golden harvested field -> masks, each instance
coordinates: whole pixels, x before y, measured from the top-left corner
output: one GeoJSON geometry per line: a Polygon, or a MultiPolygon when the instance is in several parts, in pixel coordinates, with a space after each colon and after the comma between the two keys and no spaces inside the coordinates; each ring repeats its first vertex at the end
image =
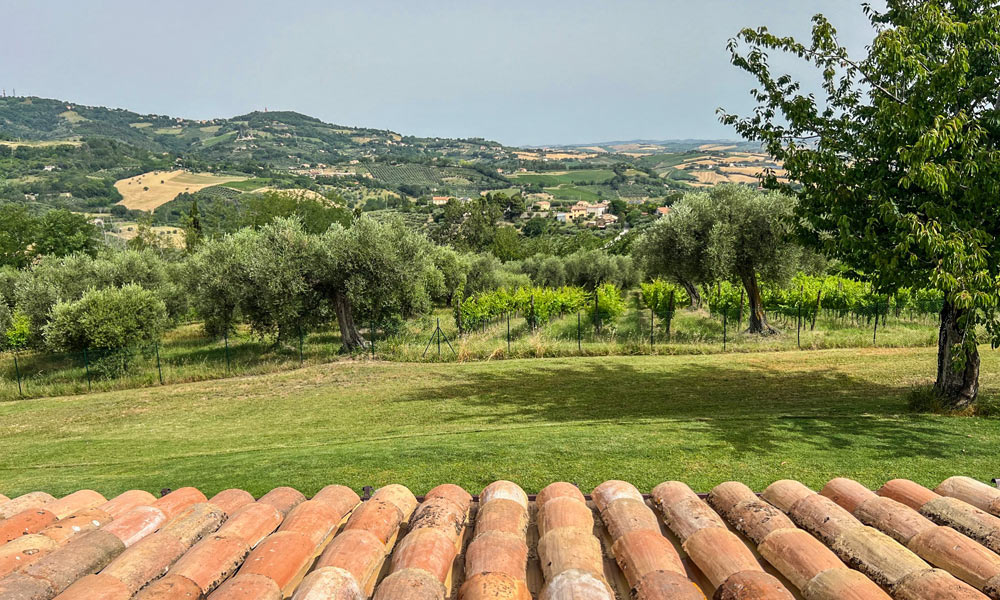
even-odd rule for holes
{"type": "MultiPolygon", "coordinates": [[[[150,228],[157,236],[163,246],[178,248],[184,248],[184,232],[179,226],[155,226],[150,228]]],[[[114,236],[126,241],[135,238],[138,234],[139,225],[135,222],[121,222],[115,224],[115,229],[108,234],[114,236]]]]}
{"type": "Polygon", "coordinates": [[[697,147],[699,150],[712,152],[717,151],[723,151],[730,150],[737,147],[733,145],[708,144],[697,147]]]}
{"type": "Polygon", "coordinates": [[[707,184],[716,184],[725,183],[730,180],[726,177],[713,171],[694,171],[690,174],[697,178],[699,182],[707,184]]]}
{"type": "Polygon", "coordinates": [[[204,188],[247,179],[246,177],[217,175],[209,173],[193,173],[181,170],[174,171],[156,171],[117,181],[115,186],[124,198],[120,203],[130,209],[137,210],[151,211],[172,200],[182,192],[194,193],[204,188]]]}
{"type": "Polygon", "coordinates": [[[752,176],[740,174],[727,174],[726,177],[730,182],[735,183],[742,183],[755,184],[760,182],[756,176],[752,176]]]}

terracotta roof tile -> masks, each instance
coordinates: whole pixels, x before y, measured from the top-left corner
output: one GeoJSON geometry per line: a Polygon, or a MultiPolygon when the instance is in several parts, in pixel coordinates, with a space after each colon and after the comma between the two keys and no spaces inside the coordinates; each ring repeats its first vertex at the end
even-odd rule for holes
{"type": "Polygon", "coordinates": [[[739,482],[725,482],[701,497],[681,482],[664,482],[646,496],[628,482],[613,480],[600,485],[587,495],[569,482],[549,485],[533,499],[514,483],[498,480],[474,497],[456,485],[441,485],[419,500],[402,485],[385,486],[364,502],[346,486],[330,485],[309,499],[292,488],[276,488],[257,501],[240,489],[225,490],[208,499],[195,488],[181,488],[161,498],[133,489],[107,501],[88,489],[57,499],[40,491],[0,502],[0,600],[282,600],[445,600],[659,600],[732,599],[877,600],[1000,599],[1000,516],[993,514],[1000,492],[967,478],[952,477],[932,491],[907,480],[892,480],[874,492],[849,479],[832,479],[819,494],[795,481],[776,481],[759,496],[739,482]]]}
{"type": "Polygon", "coordinates": [[[0,520],[5,520],[16,515],[22,511],[42,508],[56,499],[52,496],[43,492],[31,492],[6,501],[0,504],[0,520]]]}
{"type": "Polygon", "coordinates": [[[956,476],[945,480],[934,490],[941,495],[956,498],[992,514],[1000,516],[1000,489],[993,487],[967,477],[956,476]]]}
{"type": "Polygon", "coordinates": [[[196,583],[183,576],[170,573],[146,588],[135,597],[138,600],[201,600],[205,597],[196,583]]]}
{"type": "Polygon", "coordinates": [[[55,514],[42,508],[26,510],[0,522],[0,546],[20,536],[37,533],[58,520],[55,514]]]}
{"type": "Polygon", "coordinates": [[[262,540],[275,531],[282,521],[282,515],[278,510],[268,504],[254,503],[237,510],[217,531],[218,535],[226,537],[234,537],[241,540],[251,548],[257,546],[262,540]]]}
{"type": "Polygon", "coordinates": [[[66,543],[80,534],[100,528],[112,521],[111,515],[98,508],[87,508],[78,511],[67,517],[51,524],[40,531],[40,533],[52,539],[61,545],[66,543]]]}
{"type": "Polygon", "coordinates": [[[307,499],[301,492],[290,487],[279,487],[272,490],[260,498],[258,502],[270,505],[274,507],[285,516],[296,506],[307,499]]]}
{"type": "Polygon", "coordinates": [[[171,492],[153,502],[152,506],[162,511],[168,520],[173,518],[191,506],[198,503],[203,503],[207,501],[205,495],[195,488],[191,487],[186,487],[171,492]]]}
{"type": "Polygon", "coordinates": [[[144,490],[130,490],[119,495],[103,504],[98,507],[110,515],[114,519],[118,519],[130,511],[141,506],[150,506],[156,501],[155,497],[150,493],[144,490]]]}
{"type": "Polygon", "coordinates": [[[546,487],[538,494],[538,519],[540,536],[537,549],[545,582],[540,597],[554,600],[585,599],[613,599],[614,595],[605,577],[603,555],[600,541],[593,533],[593,515],[586,519],[571,515],[580,515],[583,510],[590,512],[583,494],[571,484],[560,482],[546,487]],[[553,527],[543,530],[542,523],[551,523],[553,527]],[[574,505],[578,508],[568,508],[574,505]]]}
{"type": "Polygon", "coordinates": [[[80,490],[64,497],[46,504],[45,508],[55,514],[59,519],[63,519],[78,511],[86,509],[99,507],[107,502],[106,498],[97,492],[90,490],[80,490]]]}
{"type": "Polygon", "coordinates": [[[474,537],[466,550],[464,565],[466,579],[459,591],[459,600],[527,600],[531,598],[527,582],[527,569],[530,550],[527,544],[527,531],[530,518],[528,497],[520,487],[509,481],[497,481],[486,487],[480,494],[474,537]]]}
{"type": "Polygon", "coordinates": [[[244,490],[238,489],[227,489],[215,495],[208,502],[223,510],[227,515],[231,515],[241,508],[247,505],[255,502],[254,497],[244,490]]]}
{"type": "MultiPolygon", "coordinates": [[[[1000,556],[961,533],[949,527],[936,525],[930,520],[908,506],[889,498],[875,495],[856,482],[839,480],[856,491],[852,494],[858,499],[866,497],[859,503],[842,498],[842,502],[856,505],[854,513],[866,524],[876,528],[892,537],[932,565],[944,569],[959,579],[983,591],[993,582],[1000,582],[1000,556]]],[[[936,501],[931,500],[927,504],[933,505],[936,501]]]]}

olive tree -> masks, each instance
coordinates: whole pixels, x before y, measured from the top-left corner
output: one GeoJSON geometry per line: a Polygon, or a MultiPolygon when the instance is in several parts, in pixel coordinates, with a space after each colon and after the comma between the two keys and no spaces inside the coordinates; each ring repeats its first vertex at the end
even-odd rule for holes
{"type": "Polygon", "coordinates": [[[309,328],[326,319],[324,298],[316,289],[320,254],[318,237],[304,232],[300,219],[291,217],[276,219],[256,229],[245,228],[225,238],[204,243],[192,258],[189,268],[189,281],[197,310],[205,320],[207,330],[217,334],[230,332],[237,322],[237,317],[248,324],[253,334],[262,339],[271,339],[277,344],[300,335],[309,328]]]}
{"type": "MultiPolygon", "coordinates": [[[[759,86],[750,93],[759,106],[745,117],[721,111],[721,119],[749,140],[760,141],[774,158],[782,163],[795,187],[785,186],[798,197],[798,214],[810,225],[814,241],[831,256],[870,276],[877,290],[887,293],[901,287],[932,287],[944,293],[938,344],[936,391],[945,405],[957,408],[975,403],[979,389],[979,342],[987,340],[1000,345],[1000,212],[995,208],[1000,191],[1000,26],[1000,9],[995,0],[888,0],[884,11],[863,6],[877,33],[872,43],[856,55],[842,45],[832,24],[820,14],[814,17],[811,38],[805,42],[772,34],[765,28],[743,29],[729,45],[734,65],[755,77],[759,86]],[[769,57],[779,51],[813,66],[818,94],[806,93],[797,77],[773,69],[769,57]]],[[[775,188],[781,184],[771,172],[764,183],[775,188]]]]}
{"type": "Polygon", "coordinates": [[[739,281],[746,293],[749,311],[747,333],[769,335],[777,332],[767,321],[761,295],[761,282],[781,284],[788,280],[802,261],[802,249],[795,236],[793,213],[795,200],[787,195],[775,192],[762,192],[745,186],[723,185],[712,189],[706,197],[710,205],[703,208],[714,213],[715,219],[709,235],[707,248],[712,271],[718,278],[739,281]]]}
{"type": "Polygon", "coordinates": [[[136,355],[149,352],[153,344],[159,341],[168,323],[165,304],[153,292],[134,284],[129,284],[120,288],[94,289],[85,292],[79,300],[60,303],[53,307],[50,321],[45,325],[44,332],[46,343],[51,349],[63,351],[91,351],[95,369],[106,375],[116,375],[126,371],[136,355]]]}
{"type": "Polygon", "coordinates": [[[700,308],[702,299],[697,286],[711,281],[711,267],[708,249],[708,243],[713,222],[713,216],[711,210],[695,210],[695,203],[708,202],[707,194],[693,195],[687,197],[688,201],[675,203],[670,213],[656,221],[635,243],[633,253],[648,276],[670,279],[682,286],[688,294],[691,309],[700,308]]]}
{"type": "Polygon", "coordinates": [[[320,237],[316,269],[317,292],[331,305],[340,329],[343,348],[347,352],[365,347],[368,343],[359,331],[356,319],[376,320],[385,326],[397,325],[401,319],[426,310],[431,306],[428,289],[441,283],[433,277],[441,277],[433,262],[434,248],[425,236],[410,231],[399,218],[383,222],[363,215],[346,228],[336,224],[320,237]]]}
{"type": "Polygon", "coordinates": [[[672,212],[651,228],[637,243],[636,253],[650,274],[673,278],[683,285],[689,294],[698,294],[694,284],[723,279],[739,282],[745,290],[749,309],[748,333],[768,335],[777,332],[767,321],[761,296],[760,282],[780,283],[788,279],[801,262],[803,251],[796,238],[793,215],[794,199],[787,195],[774,192],[764,192],[742,185],[719,185],[706,192],[691,193],[675,204],[672,212]]]}
{"type": "Polygon", "coordinates": [[[579,250],[564,258],[564,266],[567,283],[583,287],[589,290],[596,290],[602,283],[612,283],[622,289],[628,289],[636,286],[640,277],[639,272],[630,256],[611,255],[601,250],[579,250]]]}

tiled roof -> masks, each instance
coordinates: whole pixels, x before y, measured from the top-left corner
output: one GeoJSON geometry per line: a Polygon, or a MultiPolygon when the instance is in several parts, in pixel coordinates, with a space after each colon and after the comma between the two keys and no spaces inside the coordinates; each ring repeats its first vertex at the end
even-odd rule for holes
{"type": "Polygon", "coordinates": [[[330,485],[309,499],[295,489],[279,487],[257,499],[242,490],[227,490],[208,498],[195,488],[183,488],[159,497],[135,489],[108,500],[86,489],[59,499],[40,491],[0,501],[0,600],[196,600],[366,600],[606,600],[630,598],[638,600],[789,600],[896,600],[1000,599],[1000,490],[965,477],[952,477],[932,491],[907,480],[893,480],[874,492],[849,479],[833,479],[818,493],[795,481],[777,481],[758,495],[739,482],[727,482],[700,496],[682,482],[666,481],[645,494],[625,481],[606,481],[587,495],[570,483],[553,483],[531,498],[513,482],[497,481],[474,496],[456,485],[440,485],[418,500],[405,486],[387,485],[364,500],[345,486],[330,485]]]}

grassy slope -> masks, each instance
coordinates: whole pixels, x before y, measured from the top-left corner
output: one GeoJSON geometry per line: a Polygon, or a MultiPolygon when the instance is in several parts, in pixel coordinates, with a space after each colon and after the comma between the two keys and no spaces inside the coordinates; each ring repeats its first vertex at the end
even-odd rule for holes
{"type": "MultiPolygon", "coordinates": [[[[110,495],[134,486],[153,490],[194,484],[208,493],[237,485],[257,494],[283,483],[310,493],[333,481],[354,487],[399,482],[420,493],[441,482],[455,482],[475,491],[496,478],[510,478],[532,492],[555,480],[575,481],[587,489],[608,478],[625,478],[645,490],[664,479],[682,479],[701,491],[727,479],[739,479],[758,489],[778,478],[796,478],[816,487],[835,475],[850,476],[872,486],[894,477],[908,477],[929,485],[959,472],[983,479],[996,475],[995,449],[1000,446],[1000,420],[906,415],[903,398],[910,386],[926,382],[933,366],[933,349],[849,350],[688,357],[609,357],[423,365],[392,363],[342,362],[278,374],[78,397],[20,401],[0,404],[0,492],[11,496],[37,488],[60,494],[88,486],[110,495]]],[[[983,390],[994,394],[1000,386],[1000,355],[984,353],[983,390]]]]}

